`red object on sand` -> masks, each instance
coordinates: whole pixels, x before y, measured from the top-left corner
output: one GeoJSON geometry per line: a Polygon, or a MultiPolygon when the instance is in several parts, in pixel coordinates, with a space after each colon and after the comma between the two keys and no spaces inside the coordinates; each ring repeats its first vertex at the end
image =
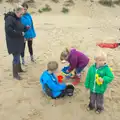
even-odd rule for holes
{"type": "Polygon", "coordinates": [[[58,82],[61,83],[63,82],[63,76],[62,75],[58,75],[57,78],[58,78],[58,82]]]}
{"type": "Polygon", "coordinates": [[[102,48],[116,48],[120,45],[117,43],[99,43],[96,45],[102,48]]]}
{"type": "Polygon", "coordinates": [[[74,78],[76,80],[71,83],[74,85],[78,85],[80,83],[80,79],[81,78],[78,77],[74,78]]]}

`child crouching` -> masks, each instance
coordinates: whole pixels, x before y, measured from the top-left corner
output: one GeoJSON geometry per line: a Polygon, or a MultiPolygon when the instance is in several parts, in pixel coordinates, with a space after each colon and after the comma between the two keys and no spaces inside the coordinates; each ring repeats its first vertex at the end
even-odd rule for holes
{"type": "Polygon", "coordinates": [[[112,73],[110,68],[109,67],[106,62],[106,57],[105,53],[101,52],[95,56],[95,64],[90,67],[88,71],[86,79],[85,84],[86,89],[90,89],[90,101],[87,109],[90,110],[91,110],[95,109],[96,113],[101,113],[102,110],[104,110],[103,104],[104,102],[104,93],[106,90],[108,85],[114,78],[113,73],[112,73]]]}
{"type": "Polygon", "coordinates": [[[75,76],[73,78],[76,80],[72,83],[75,85],[79,84],[80,80],[80,77],[81,73],[86,66],[88,65],[89,61],[89,59],[86,55],[79,51],[73,48],[69,49],[67,48],[61,53],[60,60],[63,61],[64,60],[68,62],[69,64],[69,68],[66,72],[68,75],[71,71],[75,70],[75,76]]]}
{"type": "Polygon", "coordinates": [[[49,62],[47,66],[47,70],[43,72],[43,73],[40,78],[40,82],[42,86],[43,92],[49,96],[53,99],[64,97],[65,95],[72,96],[73,94],[74,89],[73,85],[67,85],[64,83],[59,83],[57,79],[56,74],[58,67],[58,63],[56,61],[53,61],[49,62]]]}

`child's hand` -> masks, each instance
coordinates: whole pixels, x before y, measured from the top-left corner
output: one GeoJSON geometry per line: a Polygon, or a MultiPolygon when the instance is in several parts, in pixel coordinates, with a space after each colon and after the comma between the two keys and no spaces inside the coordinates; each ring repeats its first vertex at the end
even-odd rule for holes
{"type": "Polygon", "coordinates": [[[66,69],[66,73],[69,74],[69,71],[67,70],[66,69]]]}
{"type": "Polygon", "coordinates": [[[61,63],[63,63],[63,64],[67,62],[68,61],[62,60],[61,63]]]}
{"type": "Polygon", "coordinates": [[[99,82],[103,83],[104,80],[100,77],[99,80],[99,82]]]}
{"type": "Polygon", "coordinates": [[[22,36],[26,35],[24,34],[26,33],[22,32],[22,36]]]}
{"type": "Polygon", "coordinates": [[[26,26],[26,27],[28,31],[31,27],[29,25],[26,26]]]}

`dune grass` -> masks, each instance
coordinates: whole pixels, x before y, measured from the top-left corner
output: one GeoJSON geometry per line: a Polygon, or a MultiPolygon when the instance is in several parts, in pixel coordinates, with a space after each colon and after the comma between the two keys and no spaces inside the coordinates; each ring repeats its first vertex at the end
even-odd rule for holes
{"type": "Polygon", "coordinates": [[[53,9],[47,4],[44,5],[46,6],[38,10],[39,13],[45,12],[49,12],[53,9]]]}
{"type": "Polygon", "coordinates": [[[65,7],[63,7],[61,12],[65,13],[65,14],[69,12],[69,9],[65,7]]]}

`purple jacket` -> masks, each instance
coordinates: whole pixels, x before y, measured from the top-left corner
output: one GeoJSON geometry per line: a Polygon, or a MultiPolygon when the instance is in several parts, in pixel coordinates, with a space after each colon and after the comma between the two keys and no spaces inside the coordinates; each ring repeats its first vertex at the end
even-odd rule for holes
{"type": "Polygon", "coordinates": [[[68,61],[67,59],[68,63],[69,61],[70,67],[68,71],[70,72],[74,69],[77,68],[83,68],[88,64],[89,60],[89,58],[81,52],[80,52],[75,49],[71,49],[70,53],[68,57],[68,61]]]}

